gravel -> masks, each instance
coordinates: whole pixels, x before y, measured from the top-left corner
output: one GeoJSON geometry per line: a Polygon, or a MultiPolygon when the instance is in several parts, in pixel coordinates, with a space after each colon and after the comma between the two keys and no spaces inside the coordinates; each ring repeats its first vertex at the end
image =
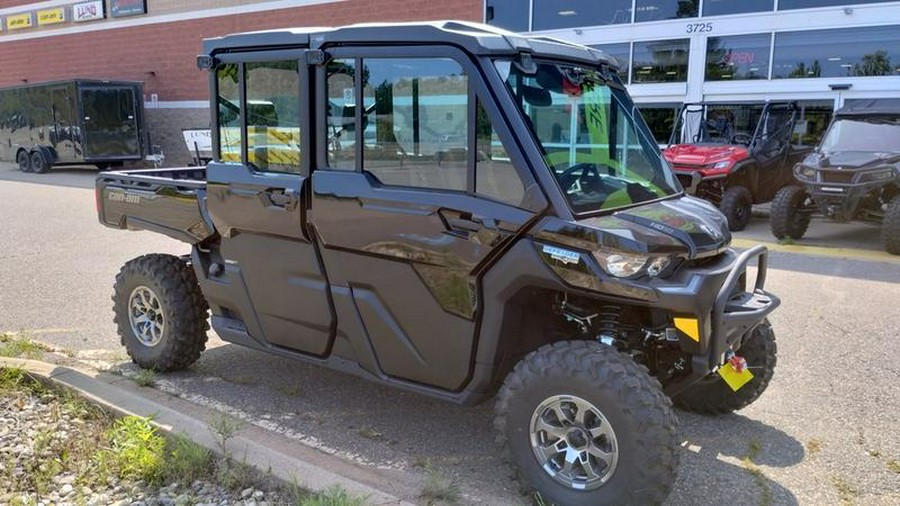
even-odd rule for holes
{"type": "Polygon", "coordinates": [[[96,438],[98,421],[83,417],[82,412],[53,395],[17,391],[0,391],[0,504],[32,504],[37,506],[66,505],[107,506],[170,506],[193,505],[201,506],[228,505],[262,506],[288,503],[287,499],[277,491],[268,491],[251,488],[231,492],[215,482],[213,476],[206,480],[198,480],[188,485],[173,483],[163,486],[153,486],[141,481],[128,481],[110,477],[105,484],[91,483],[90,487],[83,485],[86,481],[77,477],[77,471],[68,470],[58,471],[57,463],[69,457],[60,449],[72,449],[75,441],[96,438]]]}

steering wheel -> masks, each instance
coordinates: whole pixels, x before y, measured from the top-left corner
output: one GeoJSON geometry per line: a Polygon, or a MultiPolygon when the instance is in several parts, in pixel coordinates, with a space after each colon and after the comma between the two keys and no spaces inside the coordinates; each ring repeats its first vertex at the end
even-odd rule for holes
{"type": "Polygon", "coordinates": [[[586,162],[582,162],[574,165],[566,169],[559,175],[558,180],[564,191],[568,191],[574,184],[583,182],[589,179],[595,179],[600,180],[600,176],[598,168],[596,164],[586,162]],[[580,171],[580,174],[575,174],[580,171]]]}
{"type": "Polygon", "coordinates": [[[752,140],[752,135],[745,133],[735,133],[731,138],[729,142],[732,144],[738,144],[749,145],[752,140]]]}

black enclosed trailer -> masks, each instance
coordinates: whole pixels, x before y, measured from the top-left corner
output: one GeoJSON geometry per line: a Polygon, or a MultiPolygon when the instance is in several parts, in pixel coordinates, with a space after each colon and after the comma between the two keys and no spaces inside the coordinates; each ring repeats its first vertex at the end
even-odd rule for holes
{"type": "Polygon", "coordinates": [[[128,161],[144,160],[148,145],[144,120],[142,83],[136,82],[107,81],[79,79],[21,86],[0,90],[0,160],[18,163],[20,170],[27,172],[45,172],[55,165],[78,164],[93,164],[102,169],[119,166],[128,161]]]}

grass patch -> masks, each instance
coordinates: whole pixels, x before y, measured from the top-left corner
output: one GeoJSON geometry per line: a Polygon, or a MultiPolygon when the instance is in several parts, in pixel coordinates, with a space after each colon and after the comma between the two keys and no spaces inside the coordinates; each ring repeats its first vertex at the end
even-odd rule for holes
{"type": "Polygon", "coordinates": [[[152,369],[142,369],[133,377],[133,381],[138,385],[142,387],[153,387],[156,385],[156,381],[157,373],[152,369]]]}
{"type": "Polygon", "coordinates": [[[127,416],[116,421],[113,426],[107,433],[108,446],[98,451],[95,458],[102,472],[117,476],[122,479],[142,480],[151,484],[160,484],[165,476],[166,440],[152,424],[149,418],[133,416],[127,416]]]}
{"type": "Polygon", "coordinates": [[[820,440],[814,438],[807,441],[806,445],[807,451],[809,455],[814,455],[819,452],[822,448],[823,444],[820,440]]]}
{"type": "Polygon", "coordinates": [[[757,467],[753,461],[758,456],[761,451],[761,447],[758,441],[752,439],[748,445],[748,451],[742,460],[742,464],[744,468],[753,479],[759,491],[759,506],[772,506],[774,502],[773,494],[769,479],[765,475],[762,470],[757,467]]]}
{"type": "Polygon", "coordinates": [[[169,446],[170,450],[167,465],[167,481],[177,481],[182,484],[187,485],[210,474],[214,468],[212,453],[206,448],[181,435],[172,437],[169,446]]]}
{"type": "Polygon", "coordinates": [[[796,244],[793,238],[787,236],[785,237],[777,240],[777,243],[781,245],[792,245],[796,244]]]}
{"type": "Polygon", "coordinates": [[[384,434],[368,426],[364,426],[357,431],[358,435],[364,438],[375,440],[382,439],[384,434]]]}
{"type": "Polygon", "coordinates": [[[300,381],[298,381],[292,385],[280,385],[275,387],[277,391],[288,397],[297,397],[302,393],[300,381]]]}
{"type": "Polygon", "coordinates": [[[424,499],[428,505],[440,503],[456,504],[460,498],[460,488],[458,483],[454,480],[445,476],[433,467],[426,468],[426,479],[420,497],[424,499]]]}
{"type": "Polygon", "coordinates": [[[888,469],[892,472],[896,474],[900,474],[900,462],[897,461],[892,459],[892,460],[888,461],[887,464],[888,469]]]}
{"type": "Polygon", "coordinates": [[[46,393],[46,388],[39,382],[30,376],[25,370],[18,368],[6,368],[0,370],[0,394],[9,394],[18,392],[35,394],[40,395],[46,393]]]}
{"type": "Polygon", "coordinates": [[[837,491],[842,504],[849,505],[855,503],[855,498],[859,495],[858,491],[851,486],[845,479],[839,476],[832,476],[832,483],[837,491]]]}
{"type": "Polygon", "coordinates": [[[48,351],[46,347],[29,339],[20,337],[20,335],[11,333],[0,334],[0,357],[20,358],[31,359],[41,359],[45,351],[48,351]]]}
{"type": "Polygon", "coordinates": [[[345,490],[338,486],[333,486],[324,491],[299,497],[296,503],[299,506],[364,506],[366,498],[353,497],[345,490]]]}

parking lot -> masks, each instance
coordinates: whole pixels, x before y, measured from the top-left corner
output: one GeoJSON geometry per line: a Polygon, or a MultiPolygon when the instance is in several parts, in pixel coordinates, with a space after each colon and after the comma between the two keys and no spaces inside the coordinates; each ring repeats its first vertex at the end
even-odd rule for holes
{"type": "MultiPolygon", "coordinates": [[[[769,389],[759,401],[734,415],[710,418],[679,412],[683,442],[679,477],[669,505],[772,504],[900,504],[900,366],[896,332],[900,327],[900,259],[882,252],[878,227],[859,223],[838,225],[815,220],[806,237],[794,246],[773,244],[767,288],[782,297],[782,307],[771,317],[779,344],[778,367],[769,389]]],[[[366,480],[415,502],[425,466],[459,481],[464,504],[525,504],[494,447],[491,403],[465,408],[378,386],[350,376],[227,344],[211,336],[210,348],[189,371],[161,376],[158,387],[182,398],[223,411],[359,464],[366,480]]],[[[126,362],[113,326],[110,297],[113,278],[124,261],[147,252],[186,254],[189,247],[153,233],[109,231],[96,221],[93,187],[94,170],[58,169],[44,175],[19,173],[11,164],[0,164],[0,332],[23,332],[98,368],[126,362]]],[[[735,246],[746,247],[758,241],[774,243],[762,208],[747,231],[736,234],[735,246]]]]}

